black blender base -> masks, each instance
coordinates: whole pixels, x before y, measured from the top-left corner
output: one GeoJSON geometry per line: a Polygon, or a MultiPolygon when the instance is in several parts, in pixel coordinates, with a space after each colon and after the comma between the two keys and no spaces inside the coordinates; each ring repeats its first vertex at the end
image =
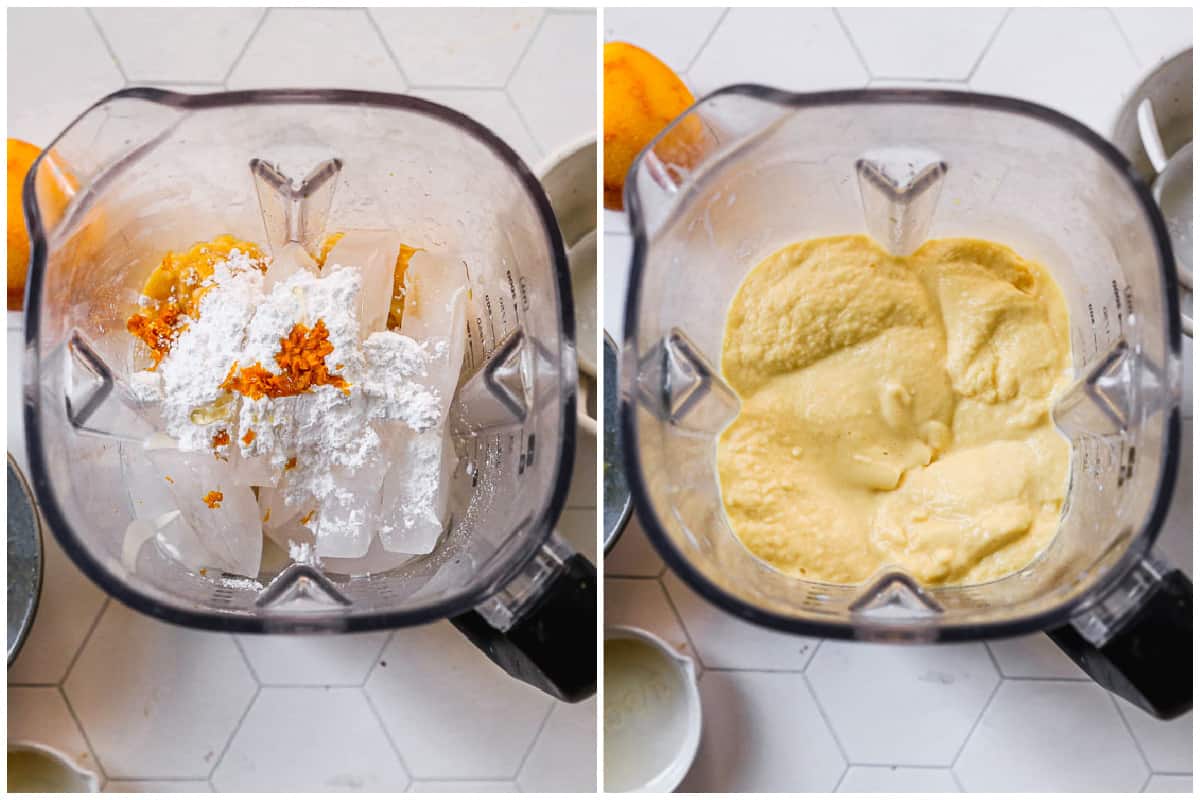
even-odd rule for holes
{"type": "Polygon", "coordinates": [[[450,619],[456,628],[493,661],[513,677],[538,688],[564,702],[580,702],[595,694],[596,686],[596,647],[597,591],[595,567],[584,557],[578,554],[565,561],[565,568],[533,608],[506,632],[497,631],[475,610],[450,619]]]}
{"type": "Polygon", "coordinates": [[[1175,719],[1192,709],[1192,616],[1191,581],[1176,569],[1165,576],[1151,597],[1144,603],[1130,622],[1103,647],[1097,648],[1082,637],[1074,627],[1069,625],[1047,631],[1047,635],[1078,665],[1100,685],[1160,719],[1175,719]]]}

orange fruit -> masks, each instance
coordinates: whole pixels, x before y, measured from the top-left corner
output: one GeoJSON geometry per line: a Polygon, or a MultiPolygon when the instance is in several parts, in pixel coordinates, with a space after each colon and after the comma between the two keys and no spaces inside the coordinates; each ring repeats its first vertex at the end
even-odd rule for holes
{"type": "MultiPolygon", "coordinates": [[[[623,192],[626,175],[639,152],[673,120],[694,103],[694,97],[680,78],[665,64],[649,52],[625,42],[608,42],[604,48],[604,206],[613,210],[623,210],[623,192]]],[[[686,168],[692,165],[701,151],[703,131],[698,118],[690,117],[681,122],[654,150],[661,160],[686,168]]]]}
{"type": "MultiPolygon", "coordinates": [[[[8,254],[7,271],[8,309],[20,310],[23,305],[26,277],[29,264],[31,246],[22,206],[23,185],[29,170],[41,151],[38,147],[22,140],[9,138],[7,147],[8,157],[8,254]]],[[[37,182],[39,198],[47,227],[54,225],[61,217],[76,189],[74,179],[52,155],[40,171],[37,182]]]]}

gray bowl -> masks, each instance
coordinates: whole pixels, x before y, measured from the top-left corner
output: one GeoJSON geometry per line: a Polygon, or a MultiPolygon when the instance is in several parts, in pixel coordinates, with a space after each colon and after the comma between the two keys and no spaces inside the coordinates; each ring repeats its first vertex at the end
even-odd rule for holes
{"type": "Polygon", "coordinates": [[[612,338],[605,332],[603,362],[604,402],[603,406],[604,452],[603,474],[604,480],[604,553],[609,552],[623,531],[630,517],[632,506],[630,491],[626,479],[619,424],[618,389],[618,350],[612,338]]]}
{"type": "Polygon", "coordinates": [[[8,463],[7,491],[8,495],[7,566],[8,583],[7,606],[8,621],[7,652],[8,665],[12,664],[27,636],[36,612],[42,582],[43,562],[40,519],[36,511],[29,486],[10,453],[8,463]]]}

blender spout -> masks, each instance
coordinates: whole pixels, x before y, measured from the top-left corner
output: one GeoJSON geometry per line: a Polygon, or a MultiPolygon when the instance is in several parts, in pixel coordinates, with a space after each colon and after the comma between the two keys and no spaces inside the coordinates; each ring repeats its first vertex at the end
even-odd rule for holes
{"type": "Polygon", "coordinates": [[[889,149],[865,154],[855,162],[865,224],[872,237],[886,247],[891,254],[901,256],[914,252],[927,237],[935,213],[948,165],[935,154],[921,150],[889,149]]]}
{"type": "Polygon", "coordinates": [[[337,183],[336,178],[342,169],[343,161],[335,157],[319,163],[299,184],[283,173],[278,166],[258,158],[252,158],[248,164],[254,181],[267,240],[272,253],[278,253],[289,243],[298,243],[312,254],[319,250],[321,237],[325,230],[337,183]]]}

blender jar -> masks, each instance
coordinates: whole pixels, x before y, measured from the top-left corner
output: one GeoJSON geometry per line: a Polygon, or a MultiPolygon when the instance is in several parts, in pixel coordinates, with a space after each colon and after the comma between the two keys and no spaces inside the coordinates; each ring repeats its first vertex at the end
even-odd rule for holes
{"type": "Polygon", "coordinates": [[[411,97],[366,92],[289,90],[187,95],[142,88],[113,93],[83,114],[39,157],[25,184],[25,211],[33,243],[26,302],[24,406],[32,483],[50,528],[78,566],[106,591],[138,610],[181,625],[240,632],[352,631],[419,624],[446,617],[513,675],[569,701],[589,696],[595,685],[595,568],[552,533],[568,489],[574,454],[576,367],[571,294],[561,235],[540,184],[512,150],[486,128],[449,108],[411,97]],[[294,242],[311,248],[327,233],[350,228],[389,229],[462,271],[468,284],[466,356],[446,425],[459,461],[449,480],[448,527],[429,556],[395,557],[369,574],[346,574],[311,563],[266,563],[255,580],[230,580],[189,570],[157,546],[123,552],[144,473],[134,468],[156,420],[134,399],[127,382],[135,367],[133,340],[124,327],[146,277],[165,253],[227,232],[277,250],[294,242]],[[66,170],[75,195],[61,214],[40,186],[40,173],[66,170]]]}
{"type": "Polygon", "coordinates": [[[758,624],[807,635],[907,642],[971,640],[1045,630],[1101,683],[1159,715],[1175,715],[1191,707],[1190,582],[1150,553],[1167,511],[1179,461],[1181,344],[1175,268],[1163,222],[1145,186],[1118,151],[1087,128],[1050,109],[1011,99],[952,92],[885,90],[792,94],[757,86],[732,86],[700,100],[643,151],[627,178],[626,195],[634,241],[621,368],[621,415],[627,472],[642,525],[668,564],[709,601],[758,624]],[[1059,534],[1035,562],[1009,577],[979,585],[929,588],[896,567],[885,567],[862,585],[833,585],[786,576],[751,554],[732,532],[722,506],[715,461],[717,437],[738,413],[738,399],[718,371],[724,320],[733,295],[749,270],[781,246],[808,238],[865,231],[895,254],[911,253],[928,237],[969,236],[1000,241],[1047,267],[1063,288],[1070,312],[1074,383],[1055,404],[1054,421],[1072,443],[1070,485],[1059,534]]]}

